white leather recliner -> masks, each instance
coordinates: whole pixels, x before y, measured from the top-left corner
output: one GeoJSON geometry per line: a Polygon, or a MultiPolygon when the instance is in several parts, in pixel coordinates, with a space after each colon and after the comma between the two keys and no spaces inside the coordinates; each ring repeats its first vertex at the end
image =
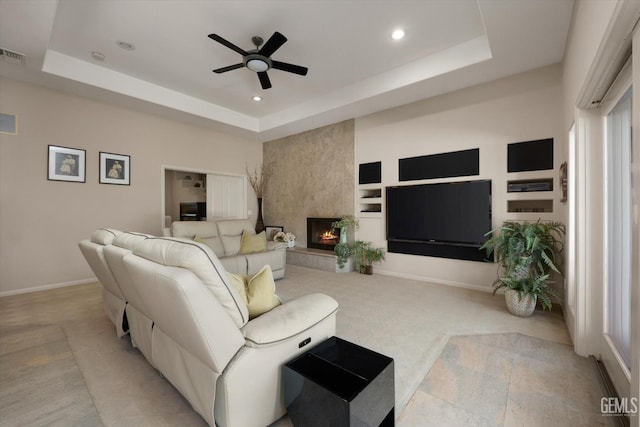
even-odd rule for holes
{"type": "Polygon", "coordinates": [[[104,257],[124,296],[132,343],[138,347],[147,360],[169,380],[211,426],[232,427],[265,427],[286,413],[281,377],[283,364],[335,334],[335,321],[338,305],[331,297],[321,294],[310,294],[284,303],[250,321],[246,303],[230,282],[226,271],[209,246],[190,240],[167,237],[153,237],[132,233],[121,233],[114,238],[112,244],[103,247],[104,257]]]}
{"type": "Polygon", "coordinates": [[[132,344],[139,349],[149,362],[153,365],[151,340],[152,336],[153,321],[148,315],[146,296],[137,292],[133,286],[131,275],[126,268],[124,260],[127,255],[131,255],[137,244],[152,236],[140,233],[128,232],[122,232],[113,239],[112,244],[104,247],[104,256],[114,276],[120,285],[123,294],[127,302],[125,310],[127,321],[129,327],[132,344]]]}
{"type": "Polygon", "coordinates": [[[78,245],[84,257],[96,276],[103,286],[103,306],[107,317],[115,324],[117,336],[120,337],[128,333],[128,326],[125,313],[126,300],[115,277],[106,261],[104,254],[104,247],[111,244],[114,239],[122,231],[111,229],[97,229],[92,235],[90,240],[82,240],[78,245]]]}

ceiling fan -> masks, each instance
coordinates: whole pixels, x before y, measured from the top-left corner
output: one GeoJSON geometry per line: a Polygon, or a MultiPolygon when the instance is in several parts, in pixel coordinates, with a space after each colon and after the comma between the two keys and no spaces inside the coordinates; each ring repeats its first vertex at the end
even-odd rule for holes
{"type": "Polygon", "coordinates": [[[216,73],[222,73],[245,67],[257,73],[262,89],[268,89],[272,87],[267,71],[272,68],[304,76],[307,74],[309,68],[301,66],[282,62],[271,59],[271,55],[287,41],[287,37],[276,31],[262,47],[263,39],[256,36],[251,39],[256,48],[250,51],[246,51],[216,34],[209,34],[208,37],[237,52],[242,55],[242,62],[213,70],[216,73]]]}

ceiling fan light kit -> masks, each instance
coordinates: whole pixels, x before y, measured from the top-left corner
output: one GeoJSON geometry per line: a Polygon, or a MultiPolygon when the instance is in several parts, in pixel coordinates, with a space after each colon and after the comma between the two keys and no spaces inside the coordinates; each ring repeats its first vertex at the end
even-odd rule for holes
{"type": "Polygon", "coordinates": [[[246,51],[216,34],[209,34],[208,37],[215,41],[242,55],[242,63],[235,64],[213,70],[215,73],[219,74],[245,67],[252,71],[256,72],[262,89],[268,89],[272,87],[267,71],[272,68],[283,71],[304,76],[307,74],[309,68],[301,66],[277,61],[271,59],[271,55],[283,45],[288,40],[285,36],[276,31],[263,46],[263,39],[256,36],[252,37],[252,41],[256,47],[254,50],[246,51]]]}
{"type": "Polygon", "coordinates": [[[243,61],[244,65],[252,71],[257,72],[262,72],[266,71],[272,67],[271,61],[267,58],[263,57],[259,55],[249,54],[243,61]]]}

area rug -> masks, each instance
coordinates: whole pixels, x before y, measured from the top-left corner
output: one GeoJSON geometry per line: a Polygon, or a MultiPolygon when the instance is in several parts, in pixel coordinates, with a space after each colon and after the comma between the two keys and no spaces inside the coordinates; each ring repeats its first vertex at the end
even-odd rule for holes
{"type": "Polygon", "coordinates": [[[0,326],[0,426],[65,426],[99,426],[103,425],[96,409],[63,331],[58,325],[37,325],[33,326],[0,326]]]}
{"type": "Polygon", "coordinates": [[[590,360],[574,353],[572,346],[515,333],[502,334],[485,334],[451,337],[418,389],[399,422],[403,427],[423,427],[449,425],[462,426],[492,426],[503,427],[526,426],[614,426],[615,419],[601,415],[600,400],[602,396],[598,375],[590,360]]]}

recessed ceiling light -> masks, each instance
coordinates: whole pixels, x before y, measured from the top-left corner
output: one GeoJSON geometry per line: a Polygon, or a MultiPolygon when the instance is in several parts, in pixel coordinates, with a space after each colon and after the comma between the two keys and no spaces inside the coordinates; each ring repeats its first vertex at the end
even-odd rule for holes
{"type": "Polygon", "coordinates": [[[100,52],[94,51],[92,51],[91,54],[93,58],[97,60],[102,61],[105,59],[105,55],[100,52]]]}
{"type": "Polygon", "coordinates": [[[131,43],[126,42],[122,41],[117,41],[117,45],[121,48],[127,50],[134,50],[136,46],[131,43]]]}
{"type": "Polygon", "coordinates": [[[257,102],[261,101],[263,99],[259,96],[253,96],[253,98],[252,99],[257,102]]]}
{"type": "Polygon", "coordinates": [[[394,40],[399,40],[405,37],[405,31],[402,29],[395,29],[391,34],[391,38],[394,40]]]}

